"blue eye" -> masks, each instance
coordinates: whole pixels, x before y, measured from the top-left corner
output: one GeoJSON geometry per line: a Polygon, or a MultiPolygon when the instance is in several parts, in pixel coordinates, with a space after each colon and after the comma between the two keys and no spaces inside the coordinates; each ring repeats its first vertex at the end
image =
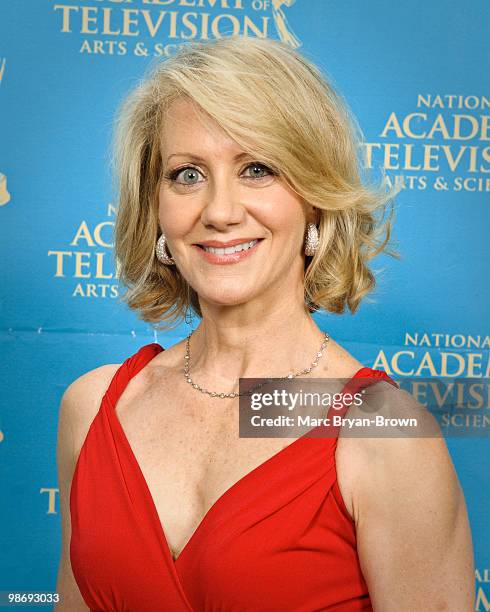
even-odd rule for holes
{"type": "Polygon", "coordinates": [[[187,173],[187,177],[193,180],[199,172],[196,168],[189,166],[188,167],[177,169],[170,173],[168,176],[169,179],[178,183],[186,185],[191,185],[196,183],[194,182],[189,183],[178,181],[176,180],[179,175],[187,173]]]}
{"type": "MultiPolygon", "coordinates": [[[[264,164],[258,163],[253,163],[248,165],[246,169],[251,168],[254,170],[259,170],[259,172],[263,172],[265,170],[269,175],[274,174],[271,169],[270,169],[266,166],[264,164]]],[[[256,179],[264,178],[264,174],[260,176],[252,176],[248,178],[258,178],[256,179]]]]}
{"type": "MultiPolygon", "coordinates": [[[[193,166],[187,166],[173,170],[164,177],[183,187],[190,187],[199,183],[198,175],[202,175],[200,171],[193,166]],[[182,174],[183,180],[177,180],[180,175],[182,174]]],[[[255,180],[259,180],[276,174],[275,172],[265,165],[258,162],[252,162],[246,166],[244,171],[250,168],[253,170],[252,176],[247,176],[244,178],[255,180]],[[261,175],[257,176],[257,171],[261,175]]]]}

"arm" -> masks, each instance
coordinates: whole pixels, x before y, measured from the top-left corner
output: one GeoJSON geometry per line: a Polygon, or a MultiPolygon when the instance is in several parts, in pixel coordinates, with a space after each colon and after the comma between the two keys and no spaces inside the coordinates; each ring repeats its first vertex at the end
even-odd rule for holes
{"type": "Polygon", "coordinates": [[[359,475],[353,499],[360,564],[367,582],[375,612],[427,610],[454,612],[469,612],[474,609],[474,567],[471,534],[464,497],[443,438],[400,438],[370,439],[362,471],[359,475]]]}
{"type": "Polygon", "coordinates": [[[72,571],[70,557],[71,522],[69,503],[70,488],[77,459],[82,445],[91,423],[99,408],[102,396],[118,366],[110,364],[100,367],[85,374],[73,382],[64,392],[60,406],[58,422],[57,449],[56,453],[58,473],[62,535],[61,554],[56,586],[56,592],[60,594],[60,603],[54,607],[55,612],[83,612],[89,610],[82,597],[72,571]]]}

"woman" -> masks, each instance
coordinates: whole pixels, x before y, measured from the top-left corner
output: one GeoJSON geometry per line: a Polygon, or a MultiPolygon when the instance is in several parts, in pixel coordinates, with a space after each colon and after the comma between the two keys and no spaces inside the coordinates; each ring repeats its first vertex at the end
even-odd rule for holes
{"type": "Polygon", "coordinates": [[[193,311],[203,319],[191,336],[168,347],[148,343],[122,364],[102,366],[82,376],[66,390],[61,403],[58,452],[63,541],[58,588],[65,600],[57,609],[133,610],[356,611],[471,610],[473,602],[473,567],[470,533],[463,495],[442,438],[239,438],[237,430],[239,378],[309,376],[357,381],[362,375],[381,386],[396,404],[406,397],[384,373],[366,368],[315,324],[310,314],[319,308],[341,314],[347,305],[353,313],[375,283],[367,261],[387,247],[391,220],[381,223],[376,215],[390,200],[383,188],[368,187],[361,182],[354,126],[340,97],[311,63],[280,42],[232,37],[205,44],[194,44],[154,68],[126,100],[118,117],[115,146],[119,186],[119,206],[115,232],[115,248],[121,281],[129,288],[124,298],[143,320],[168,327],[193,311]]]}

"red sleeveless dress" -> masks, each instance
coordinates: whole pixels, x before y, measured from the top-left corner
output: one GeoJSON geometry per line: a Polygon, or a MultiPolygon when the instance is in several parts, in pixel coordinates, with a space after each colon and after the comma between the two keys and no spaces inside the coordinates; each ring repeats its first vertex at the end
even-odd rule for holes
{"type": "MultiPolygon", "coordinates": [[[[143,346],[119,367],[102,400],[100,408],[89,429],[76,464],[70,491],[71,538],[70,556],[73,573],[86,605],[93,611],[145,612],[309,612],[325,610],[343,612],[372,610],[368,590],[361,571],[356,550],[355,526],[346,509],[336,480],[335,453],[337,437],[300,437],[242,477],[213,504],[176,560],[172,556],[150,491],[115,412],[116,403],[130,379],[163,349],[158,343],[143,346]]],[[[363,378],[363,386],[381,378],[399,386],[382,371],[364,367],[359,370],[343,389],[352,393],[357,390],[356,379],[363,378]]]]}

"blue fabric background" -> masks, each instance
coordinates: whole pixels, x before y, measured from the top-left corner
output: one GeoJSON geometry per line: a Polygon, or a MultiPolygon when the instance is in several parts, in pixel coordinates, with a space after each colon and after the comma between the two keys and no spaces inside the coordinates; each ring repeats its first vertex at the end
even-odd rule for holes
{"type": "MultiPolygon", "coordinates": [[[[315,314],[318,324],[367,366],[383,369],[398,353],[403,370],[417,369],[430,353],[438,375],[443,352],[461,355],[465,367],[459,376],[468,376],[470,358],[482,362],[481,377],[489,361],[488,303],[490,148],[488,127],[469,139],[453,138],[454,115],[469,115],[483,127],[489,116],[488,80],[489,68],[488,29],[490,6],[486,0],[421,2],[302,0],[284,2],[274,17],[270,2],[217,2],[214,8],[206,1],[146,1],[18,0],[0,5],[0,169],[11,199],[0,207],[2,275],[1,303],[2,385],[0,464],[2,489],[0,590],[15,589],[55,591],[61,536],[55,450],[59,401],[66,386],[80,375],[104,363],[120,363],[144,344],[155,341],[169,347],[189,332],[185,323],[174,332],[156,333],[118,301],[111,247],[74,237],[85,223],[91,237],[100,223],[103,243],[111,243],[113,214],[108,148],[115,106],[157,58],[150,53],[157,44],[169,54],[191,34],[183,19],[197,23],[194,39],[203,39],[202,16],[207,13],[222,35],[230,34],[233,24],[243,33],[247,17],[271,39],[287,33],[300,43],[299,50],[319,65],[346,99],[358,119],[368,143],[376,144],[372,158],[375,178],[383,166],[389,179],[404,175],[407,187],[398,195],[394,234],[402,260],[380,257],[374,261],[378,282],[373,302],[364,302],[356,315],[315,314]],[[384,131],[392,112],[401,124],[411,113],[425,113],[428,118],[414,117],[409,124],[416,133],[427,132],[440,114],[450,133],[417,138],[384,131]],[[111,11],[112,30],[120,28],[124,9],[134,9],[140,32],[137,36],[102,33],[102,10],[111,11]],[[165,24],[152,39],[144,23],[142,11],[148,11],[155,21],[161,11],[168,11],[164,23],[175,17],[175,37],[165,24]],[[432,145],[440,169],[409,169],[404,146],[412,145],[412,164],[423,163],[424,147],[432,145]],[[398,145],[399,158],[390,167],[382,153],[388,144],[398,145]],[[444,146],[461,158],[455,169],[447,163],[444,146]],[[449,346],[435,346],[433,334],[449,335],[449,346]],[[133,53],[138,42],[151,51],[148,56],[133,53]],[[83,32],[82,14],[89,6],[91,20],[83,32]],[[432,99],[432,108],[420,106],[420,96],[432,99]],[[436,177],[445,179],[448,189],[436,188],[436,177]],[[446,95],[455,95],[455,107],[450,108],[446,95]],[[413,347],[406,335],[419,336],[413,347]],[[470,106],[457,107],[458,96],[470,106]],[[467,346],[468,336],[474,337],[476,346],[467,346]],[[97,40],[105,53],[95,52],[97,40]],[[467,189],[457,187],[468,178],[467,189]],[[283,11],[283,29],[277,29],[283,11]],[[424,334],[433,342],[424,346],[424,334]],[[104,263],[97,271],[97,256],[104,263]],[[63,256],[62,270],[56,266],[63,256]]],[[[489,445],[482,428],[481,437],[447,440],[467,501],[475,546],[478,598],[474,609],[490,610],[490,552],[488,527],[489,445]]],[[[415,376],[432,376],[424,367],[415,376]]],[[[478,414],[489,416],[488,405],[478,414]]]]}

